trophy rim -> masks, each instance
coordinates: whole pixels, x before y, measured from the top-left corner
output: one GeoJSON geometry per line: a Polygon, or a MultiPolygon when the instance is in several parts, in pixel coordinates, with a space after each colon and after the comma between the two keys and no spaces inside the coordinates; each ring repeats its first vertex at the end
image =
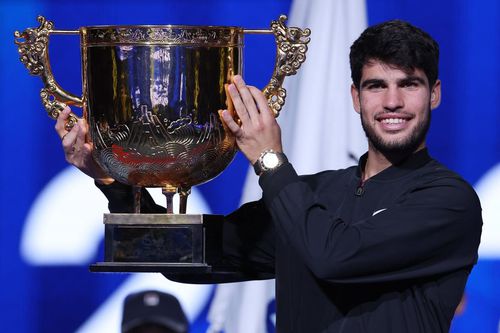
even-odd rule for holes
{"type": "Polygon", "coordinates": [[[88,47],[122,45],[168,45],[214,47],[239,47],[243,45],[243,38],[245,30],[243,28],[226,26],[203,26],[181,25],[111,25],[107,26],[99,26],[81,27],[79,31],[82,37],[83,44],[88,47]]]}
{"type": "Polygon", "coordinates": [[[164,29],[178,29],[197,30],[201,29],[218,30],[231,30],[244,31],[245,29],[241,27],[235,26],[227,26],[205,25],[171,25],[173,24],[161,25],[148,24],[144,25],[98,25],[84,26],[79,28],[80,31],[84,29],[89,30],[112,29],[139,29],[143,28],[164,29]]]}

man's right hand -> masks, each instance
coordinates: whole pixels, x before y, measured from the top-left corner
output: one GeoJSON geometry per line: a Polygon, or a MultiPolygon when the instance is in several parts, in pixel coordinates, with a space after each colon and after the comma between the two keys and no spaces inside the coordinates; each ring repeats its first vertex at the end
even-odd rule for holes
{"type": "Polygon", "coordinates": [[[65,130],[65,125],[71,111],[69,107],[66,107],[59,115],[56,122],[55,129],[61,139],[66,160],[71,164],[75,166],[83,172],[97,181],[102,184],[109,184],[115,181],[110,177],[106,173],[96,162],[92,157],[93,145],[91,142],[87,142],[88,126],[87,122],[83,119],[78,119],[78,121],[70,131],[65,130]]]}

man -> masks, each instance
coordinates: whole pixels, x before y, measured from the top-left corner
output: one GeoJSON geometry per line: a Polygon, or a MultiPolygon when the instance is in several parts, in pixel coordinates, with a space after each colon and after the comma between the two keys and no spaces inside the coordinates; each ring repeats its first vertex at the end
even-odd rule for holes
{"type": "MultiPolygon", "coordinates": [[[[276,278],[277,332],[447,332],[456,307],[460,301],[469,273],[476,262],[482,224],[480,203],[472,188],[461,178],[430,157],[424,140],[430,123],[431,110],[439,105],[441,97],[441,83],[438,79],[438,45],[428,34],[407,23],[395,20],[368,28],[352,45],[350,57],[353,84],[351,89],[354,107],[359,114],[368,139],[369,148],[357,167],[299,177],[283,152],[279,126],[268,108],[266,100],[258,88],[247,86],[238,75],[228,88],[236,113],[226,110],[221,112],[222,119],[235,136],[239,147],[260,176],[259,182],[263,190],[263,200],[247,204],[228,216],[224,225],[224,241],[225,263],[252,277],[273,274],[276,278]]],[[[92,161],[78,165],[101,183],[112,183],[99,186],[109,199],[111,211],[127,211],[132,204],[131,187],[119,184],[99,173],[89,172],[92,161]]],[[[79,150],[86,127],[82,122],[79,129],[69,132],[63,141],[68,161],[82,159],[73,149],[79,150]]],[[[64,126],[67,110],[59,119],[56,128],[61,136],[65,135],[64,126]]]]}

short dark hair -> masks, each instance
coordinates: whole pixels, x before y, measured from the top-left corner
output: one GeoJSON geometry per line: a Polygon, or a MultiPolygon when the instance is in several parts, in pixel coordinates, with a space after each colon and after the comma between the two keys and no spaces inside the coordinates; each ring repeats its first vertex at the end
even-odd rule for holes
{"type": "Polygon", "coordinates": [[[427,77],[431,88],[438,78],[439,45],[429,34],[405,21],[399,20],[391,20],[367,28],[353,44],[350,49],[350,55],[351,77],[356,88],[359,90],[363,66],[371,61],[376,60],[395,66],[409,72],[419,69],[423,70],[427,77]]]}

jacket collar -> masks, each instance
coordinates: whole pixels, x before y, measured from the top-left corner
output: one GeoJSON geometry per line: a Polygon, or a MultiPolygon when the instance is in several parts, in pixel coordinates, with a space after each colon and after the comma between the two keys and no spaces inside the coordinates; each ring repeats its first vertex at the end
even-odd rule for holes
{"type": "MultiPolygon", "coordinates": [[[[432,159],[429,155],[427,147],[420,150],[410,155],[399,163],[391,166],[385,169],[369,179],[373,180],[389,180],[407,175],[411,171],[415,170],[421,167],[432,159]]],[[[357,169],[356,175],[360,178],[365,167],[367,161],[368,153],[365,153],[360,159],[357,169]]]]}

